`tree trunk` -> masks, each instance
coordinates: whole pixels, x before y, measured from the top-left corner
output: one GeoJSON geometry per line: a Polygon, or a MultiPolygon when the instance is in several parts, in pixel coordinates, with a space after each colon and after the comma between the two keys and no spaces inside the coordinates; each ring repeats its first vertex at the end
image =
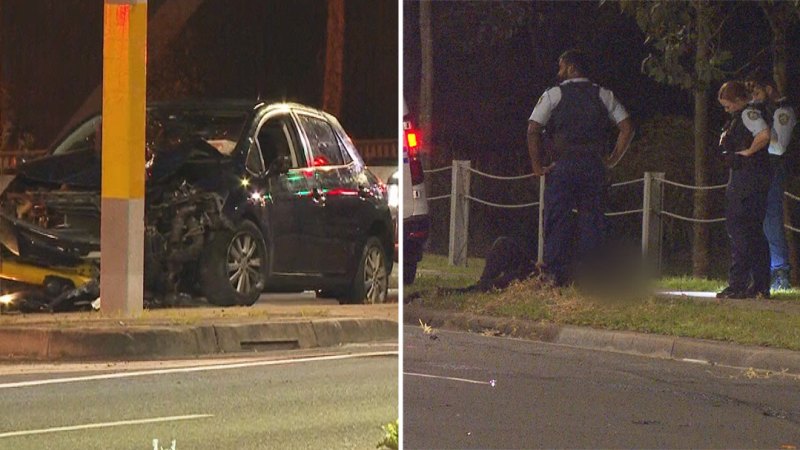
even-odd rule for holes
{"type": "MultiPolygon", "coordinates": [[[[708,182],[707,155],[706,150],[708,127],[708,87],[706,83],[699,81],[694,90],[694,144],[695,186],[706,186],[708,182]]],[[[707,277],[709,264],[709,231],[708,224],[696,222],[693,226],[694,237],[692,254],[693,276],[698,277],[707,277]]],[[[697,43],[696,60],[698,67],[701,61],[705,61],[708,55],[709,35],[709,26],[705,12],[705,7],[701,2],[697,2],[697,43]]],[[[694,194],[694,217],[698,219],[706,219],[708,215],[708,201],[707,190],[697,190],[694,194]]]]}
{"type": "MultiPolygon", "coordinates": [[[[148,19],[148,42],[147,57],[149,62],[158,60],[172,44],[204,0],[166,0],[153,16],[148,19]]],[[[55,142],[61,139],[77,125],[91,115],[101,110],[102,106],[102,86],[100,83],[92,92],[72,116],[56,137],[55,142]]]]}
{"type": "Polygon", "coordinates": [[[323,109],[335,116],[339,116],[341,112],[343,92],[343,71],[345,24],[345,11],[344,0],[328,0],[328,6],[325,72],[323,90],[323,109]]]}
{"type": "MultiPolygon", "coordinates": [[[[433,50],[432,27],[431,13],[432,3],[428,0],[422,0],[419,5],[420,10],[419,19],[421,54],[421,80],[419,104],[419,125],[422,136],[426,143],[426,149],[428,154],[433,155],[433,134],[432,119],[433,99],[432,95],[433,85],[433,50]]],[[[423,163],[428,161],[427,155],[423,155],[423,163]]]]}
{"type": "MultiPolygon", "coordinates": [[[[694,93],[695,100],[694,117],[695,132],[694,141],[695,185],[704,186],[708,185],[707,172],[706,138],[708,127],[708,89],[697,89],[694,93]]],[[[694,223],[693,228],[694,234],[692,262],[693,266],[693,276],[698,277],[707,277],[709,264],[708,259],[709,238],[710,234],[707,223],[694,223]]],[[[708,215],[708,198],[706,190],[696,190],[694,194],[694,217],[698,219],[706,219],[708,215]]]]}

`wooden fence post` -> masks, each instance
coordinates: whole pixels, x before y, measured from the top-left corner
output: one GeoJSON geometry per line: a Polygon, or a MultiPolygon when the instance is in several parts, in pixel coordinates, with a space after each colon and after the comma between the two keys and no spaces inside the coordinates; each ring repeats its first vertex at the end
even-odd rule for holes
{"type": "Polygon", "coordinates": [[[470,191],[470,175],[471,161],[453,160],[451,190],[451,204],[449,250],[449,264],[455,266],[467,266],[467,260],[468,228],[469,218],[469,200],[467,197],[470,191]]]}
{"type": "Polygon", "coordinates": [[[663,192],[664,186],[663,182],[665,173],[661,172],[644,172],[643,201],[642,238],[642,256],[649,269],[653,271],[652,275],[656,276],[660,275],[661,267],[661,259],[662,251],[661,247],[662,235],[662,226],[661,213],[663,205],[663,192]]]}
{"type": "Polygon", "coordinates": [[[544,242],[544,203],[545,179],[545,175],[539,177],[539,197],[538,220],[538,239],[537,262],[541,264],[543,263],[544,242]]]}

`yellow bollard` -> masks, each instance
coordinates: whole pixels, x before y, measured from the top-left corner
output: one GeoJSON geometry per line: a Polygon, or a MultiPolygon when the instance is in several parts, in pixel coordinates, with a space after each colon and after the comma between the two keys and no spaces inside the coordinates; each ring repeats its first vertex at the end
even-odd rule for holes
{"type": "Polygon", "coordinates": [[[143,307],[144,170],[146,82],[147,0],[104,0],[103,101],[101,220],[101,311],[105,314],[132,317],[141,315],[143,307]]]}

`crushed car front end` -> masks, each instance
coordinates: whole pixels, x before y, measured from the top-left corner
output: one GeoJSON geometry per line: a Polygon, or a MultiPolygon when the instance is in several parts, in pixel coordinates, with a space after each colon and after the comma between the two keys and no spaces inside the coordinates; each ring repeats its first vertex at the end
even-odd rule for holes
{"type": "MultiPolygon", "coordinates": [[[[236,149],[247,119],[247,110],[237,109],[222,112],[173,106],[148,109],[147,161],[143,162],[146,178],[144,250],[145,262],[145,301],[151,306],[174,304],[185,293],[192,294],[203,249],[215,231],[230,230],[233,226],[226,203],[238,186],[236,149]]],[[[4,293],[23,290],[30,293],[25,299],[13,298],[23,309],[53,311],[86,308],[99,296],[100,232],[100,151],[91,146],[42,158],[20,166],[17,175],[0,196],[0,277],[4,293]]]]}

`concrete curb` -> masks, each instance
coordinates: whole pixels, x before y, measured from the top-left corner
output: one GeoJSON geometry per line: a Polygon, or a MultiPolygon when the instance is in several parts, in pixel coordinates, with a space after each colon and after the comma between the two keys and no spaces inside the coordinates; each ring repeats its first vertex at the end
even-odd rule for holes
{"type": "Polygon", "coordinates": [[[382,341],[396,341],[398,336],[398,323],[392,320],[378,319],[352,319],[344,318],[260,323],[183,326],[153,326],[103,327],[64,329],[41,327],[12,327],[0,329],[0,360],[44,360],[146,358],[153,357],[186,357],[225,353],[302,348],[328,347],[351,343],[382,341]]]}
{"type": "Polygon", "coordinates": [[[514,319],[477,316],[464,313],[436,311],[414,306],[406,305],[404,311],[405,324],[419,325],[419,320],[435,328],[452,329],[464,331],[481,332],[487,330],[495,330],[508,336],[583,348],[619,352],[668,359],[701,361],[713,364],[800,374],[800,352],[787,350],[753,346],[746,346],[725,342],[623,331],[612,331],[573,326],[561,326],[514,319]]]}

